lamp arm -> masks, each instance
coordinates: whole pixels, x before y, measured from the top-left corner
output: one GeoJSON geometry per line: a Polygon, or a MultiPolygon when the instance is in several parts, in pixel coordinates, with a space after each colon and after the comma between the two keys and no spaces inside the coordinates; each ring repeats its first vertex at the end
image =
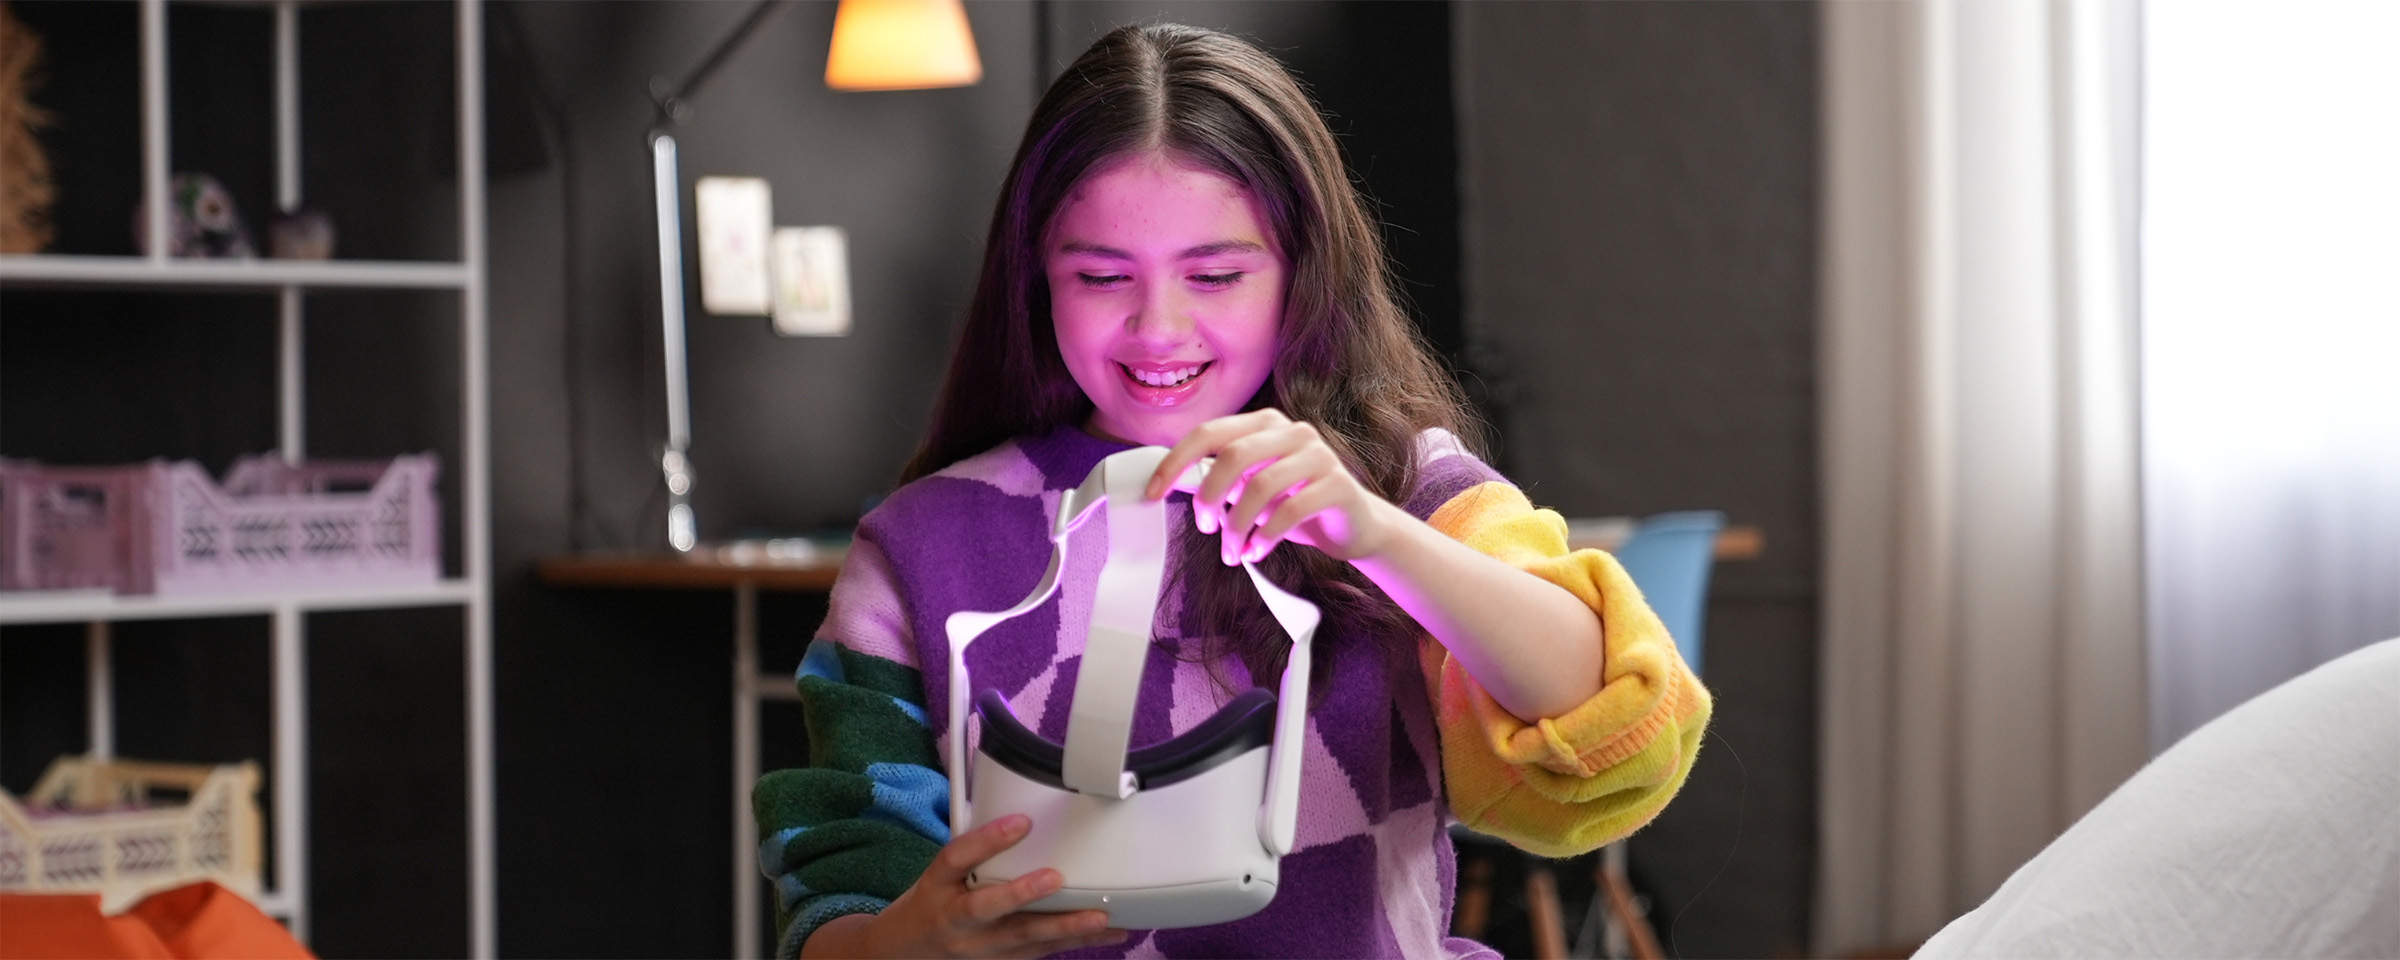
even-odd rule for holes
{"type": "Polygon", "coordinates": [[[759,0],[744,17],[702,60],[681,82],[671,89],[664,87],[663,78],[654,78],[651,84],[651,95],[659,113],[655,128],[662,129],[689,118],[690,111],[689,102],[704,84],[758,28],[766,18],[783,5],[783,0],[759,0]]]}
{"type": "Polygon", "coordinates": [[[682,254],[678,146],[671,131],[690,116],[689,99],[781,4],[783,0],[760,0],[678,85],[668,89],[663,78],[652,78],[650,92],[658,114],[647,137],[650,154],[658,235],[660,314],[668,438],[658,461],[668,494],[667,537],[669,545],[678,552],[689,552],[696,544],[696,521],[690,499],[694,479],[689,455],[690,433],[688,370],[682,254]]]}
{"type": "Polygon", "coordinates": [[[688,451],[690,440],[689,396],[680,222],[678,155],[675,138],[663,130],[653,134],[650,143],[658,233],[662,357],[666,400],[667,442],[660,456],[661,475],[669,495],[667,530],[669,545],[678,552],[689,552],[696,544],[696,522],[690,502],[692,479],[688,451]]]}

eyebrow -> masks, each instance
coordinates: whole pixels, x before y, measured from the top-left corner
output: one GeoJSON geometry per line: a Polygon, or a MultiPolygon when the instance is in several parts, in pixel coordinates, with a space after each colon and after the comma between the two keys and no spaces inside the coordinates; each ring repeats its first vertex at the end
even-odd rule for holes
{"type": "MultiPolygon", "coordinates": [[[[1265,252],[1265,247],[1253,241],[1235,239],[1218,241],[1193,247],[1182,251],[1178,259],[1197,259],[1228,253],[1265,252]]],[[[1117,260],[1133,260],[1134,256],[1123,250],[1103,245],[1078,241],[1071,241],[1062,245],[1061,251],[1065,253],[1082,254],[1117,260]]]]}

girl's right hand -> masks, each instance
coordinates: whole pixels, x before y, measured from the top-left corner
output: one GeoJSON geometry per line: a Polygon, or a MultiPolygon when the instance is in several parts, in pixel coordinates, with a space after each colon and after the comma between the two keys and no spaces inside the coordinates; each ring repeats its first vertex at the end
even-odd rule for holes
{"type": "Polygon", "coordinates": [[[801,949],[803,958],[1037,957],[1072,949],[1123,942],[1126,931],[1107,928],[1107,914],[1099,909],[1060,914],[1022,912],[1022,908],[1058,890],[1063,877],[1053,869],[1036,870],[1007,883],[972,890],[965,881],[970,870],[1021,840],[1031,828],[1030,818],[1012,814],[961,836],[942,848],[917,882],[877,915],[855,914],[831,920],[812,933],[801,949]]]}

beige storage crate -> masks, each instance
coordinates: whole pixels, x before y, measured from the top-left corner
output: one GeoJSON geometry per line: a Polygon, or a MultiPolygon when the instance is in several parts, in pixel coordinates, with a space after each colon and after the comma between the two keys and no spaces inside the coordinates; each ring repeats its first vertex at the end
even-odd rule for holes
{"type": "Polygon", "coordinates": [[[261,890],[261,823],[257,800],[260,777],[256,763],[212,766],[70,756],[56,758],[24,800],[0,790],[0,890],[20,892],[97,892],[103,896],[103,910],[113,914],[155,891],[210,879],[246,898],[256,900],[261,890]]]}

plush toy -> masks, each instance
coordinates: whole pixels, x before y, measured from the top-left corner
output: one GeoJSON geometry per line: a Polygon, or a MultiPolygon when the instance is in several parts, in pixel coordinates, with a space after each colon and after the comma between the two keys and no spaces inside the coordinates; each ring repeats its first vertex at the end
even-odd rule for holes
{"type": "MultiPolygon", "coordinates": [[[[169,210],[168,254],[177,257],[248,259],[257,254],[239,217],[232,197],[220,182],[208,174],[187,172],[175,175],[170,191],[174,201],[169,210]]],[[[136,207],[133,218],[133,232],[137,250],[148,252],[148,220],[146,207],[136,207]]]]}
{"type": "Polygon", "coordinates": [[[269,256],[282,259],[326,260],[333,257],[336,237],[333,221],[327,213],[315,207],[304,206],[295,210],[288,210],[271,217],[267,228],[269,256]]]}

